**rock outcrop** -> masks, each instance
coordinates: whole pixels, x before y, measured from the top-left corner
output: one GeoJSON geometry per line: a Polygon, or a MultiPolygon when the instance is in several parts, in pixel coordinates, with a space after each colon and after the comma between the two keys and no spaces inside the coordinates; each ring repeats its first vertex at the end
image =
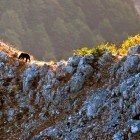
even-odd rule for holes
{"type": "Polygon", "coordinates": [[[22,140],[29,140],[27,139],[38,140],[58,139],[67,140],[111,140],[136,140],[140,139],[140,60],[140,45],[136,45],[131,48],[126,56],[120,60],[116,57],[106,52],[100,58],[96,58],[93,56],[73,56],[68,59],[68,61],[62,61],[53,64],[44,62],[33,61],[26,63],[12,56],[12,51],[10,53],[4,50],[4,49],[0,51],[0,139],[11,140],[21,139],[22,140]]]}

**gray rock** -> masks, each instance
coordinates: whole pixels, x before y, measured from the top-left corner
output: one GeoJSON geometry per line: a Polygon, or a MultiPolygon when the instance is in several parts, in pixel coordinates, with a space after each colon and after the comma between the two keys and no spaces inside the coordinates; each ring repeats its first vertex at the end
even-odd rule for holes
{"type": "Polygon", "coordinates": [[[48,65],[46,64],[44,64],[39,70],[40,77],[41,76],[45,76],[47,73],[49,69],[48,65]]]}
{"type": "Polygon", "coordinates": [[[29,111],[29,116],[32,117],[34,116],[32,115],[34,115],[36,111],[34,106],[30,105],[28,105],[29,111]]]}
{"type": "Polygon", "coordinates": [[[66,134],[64,138],[64,140],[76,140],[80,139],[80,135],[82,131],[82,128],[78,128],[74,130],[69,133],[66,134]]]}
{"type": "Polygon", "coordinates": [[[101,107],[102,107],[105,102],[107,94],[107,91],[105,90],[99,90],[95,92],[91,92],[92,95],[88,97],[83,108],[85,111],[86,109],[86,113],[88,117],[95,117],[98,113],[99,112],[101,107]]]}
{"type": "Polygon", "coordinates": [[[120,96],[120,90],[117,86],[117,88],[114,88],[111,92],[111,96],[114,97],[120,96]]]}
{"type": "Polygon", "coordinates": [[[124,63],[124,71],[127,72],[136,72],[138,68],[138,64],[140,63],[140,59],[139,56],[135,55],[132,56],[132,55],[128,56],[127,55],[126,61],[124,63]]]}
{"type": "Polygon", "coordinates": [[[78,74],[79,73],[81,73],[87,78],[93,75],[93,71],[94,71],[92,67],[88,64],[81,64],[80,66],[80,62],[77,69],[78,74]]]}
{"type": "Polygon", "coordinates": [[[20,64],[19,61],[15,61],[15,62],[14,66],[17,67],[19,67],[20,64]]]}
{"type": "Polygon", "coordinates": [[[140,83],[138,83],[138,85],[135,89],[135,98],[138,99],[140,98],[140,83]]]}
{"type": "Polygon", "coordinates": [[[122,93],[123,98],[127,100],[128,98],[129,100],[129,92],[127,90],[122,93]]]}
{"type": "Polygon", "coordinates": [[[80,59],[79,65],[93,64],[93,63],[95,59],[96,58],[92,55],[87,55],[83,57],[80,59]]]}
{"type": "Polygon", "coordinates": [[[65,68],[65,72],[67,73],[74,74],[74,73],[76,70],[77,69],[69,65],[68,64],[65,68]]]}
{"type": "Polygon", "coordinates": [[[129,77],[126,79],[122,81],[124,82],[120,83],[119,87],[118,87],[121,94],[124,98],[124,99],[128,99],[133,96],[138,97],[139,97],[139,92],[140,94],[139,90],[140,86],[139,88],[140,76],[140,74],[135,74],[137,75],[134,75],[130,77],[129,77]]]}
{"type": "Polygon", "coordinates": [[[33,79],[34,81],[34,79],[38,74],[39,73],[38,68],[34,63],[33,65],[30,65],[32,66],[28,68],[24,71],[23,76],[23,88],[25,91],[30,89],[30,84],[33,79]]]}
{"type": "Polygon", "coordinates": [[[119,131],[115,134],[114,135],[112,140],[124,140],[124,136],[123,132],[119,131]]]}
{"type": "Polygon", "coordinates": [[[14,108],[9,108],[7,111],[7,119],[8,121],[12,121],[14,116],[15,110],[14,108]]]}
{"type": "Polygon", "coordinates": [[[15,98],[18,103],[18,104],[20,108],[28,107],[29,103],[29,96],[24,94],[25,93],[20,92],[16,94],[15,98]]]}
{"type": "Polygon", "coordinates": [[[128,87],[126,81],[125,81],[121,83],[119,87],[120,93],[122,93],[127,90],[128,87]]]}
{"type": "Polygon", "coordinates": [[[0,52],[0,61],[6,62],[7,61],[9,57],[8,56],[5,52],[1,51],[0,52]]]}
{"type": "Polygon", "coordinates": [[[134,105],[133,103],[131,110],[133,111],[131,112],[133,117],[139,114],[140,114],[140,100],[138,99],[134,105]]]}
{"type": "Polygon", "coordinates": [[[105,130],[106,133],[110,132],[114,132],[114,127],[115,127],[120,124],[121,118],[121,116],[120,112],[118,112],[115,108],[116,106],[112,104],[114,103],[111,103],[110,106],[110,110],[108,114],[108,116],[105,127],[106,127],[106,132],[105,130]]]}
{"type": "Polygon", "coordinates": [[[98,62],[99,66],[100,64],[101,66],[106,64],[107,63],[112,61],[112,57],[111,53],[107,52],[105,52],[102,56],[102,58],[101,56],[98,62]]]}
{"type": "Polygon", "coordinates": [[[57,137],[58,131],[56,128],[50,127],[49,129],[48,127],[47,134],[49,136],[53,136],[57,137]]]}
{"type": "Polygon", "coordinates": [[[70,87],[70,92],[74,92],[73,93],[77,92],[81,90],[84,84],[85,80],[84,76],[83,76],[79,73],[77,73],[73,75],[71,80],[70,81],[69,85],[70,87]]]}
{"type": "Polygon", "coordinates": [[[123,98],[120,98],[119,101],[119,106],[122,111],[124,104],[124,102],[123,98]]]}
{"type": "MultiPolygon", "coordinates": [[[[36,127],[38,124],[38,122],[35,122],[37,121],[32,119],[30,120],[23,125],[23,126],[26,131],[25,132],[27,131],[28,132],[30,129],[36,127]]],[[[29,135],[25,136],[26,138],[23,140],[27,139],[27,136],[29,135]]],[[[29,133],[26,133],[26,135],[27,134],[29,133]]],[[[22,137],[22,139],[23,139],[23,138],[22,137]]]]}
{"type": "Polygon", "coordinates": [[[82,57],[79,56],[72,56],[74,57],[70,57],[68,60],[68,65],[73,66],[73,67],[78,66],[79,62],[80,62],[80,58],[82,57]]]}
{"type": "Polygon", "coordinates": [[[50,127],[49,127],[40,132],[39,134],[34,136],[33,139],[34,140],[41,139],[46,136],[52,137],[56,139],[57,137],[58,139],[59,134],[59,130],[60,132],[59,128],[56,127],[58,126],[54,127],[56,126],[52,126],[50,127]]]}
{"type": "Polygon", "coordinates": [[[131,132],[135,134],[136,133],[140,132],[140,121],[136,121],[132,123],[131,126],[131,132]]]}
{"type": "Polygon", "coordinates": [[[128,53],[129,55],[138,54],[140,53],[140,44],[134,46],[129,48],[128,53]]]}
{"type": "Polygon", "coordinates": [[[44,112],[42,112],[39,114],[39,118],[43,121],[47,119],[47,118],[44,112]]]}
{"type": "Polygon", "coordinates": [[[62,68],[63,69],[66,65],[66,61],[60,60],[61,61],[57,62],[57,68],[62,68]]]}
{"type": "Polygon", "coordinates": [[[55,73],[53,71],[49,70],[48,69],[47,78],[48,84],[52,85],[52,82],[55,77],[55,73]]]}
{"type": "Polygon", "coordinates": [[[15,76],[15,68],[14,67],[10,65],[6,65],[5,68],[4,72],[5,70],[5,76],[9,78],[14,78],[15,76]]]}
{"type": "Polygon", "coordinates": [[[44,85],[43,87],[42,94],[44,98],[46,101],[54,99],[53,98],[53,94],[51,94],[52,88],[52,86],[50,85],[44,85]]]}
{"type": "Polygon", "coordinates": [[[36,94],[35,104],[39,104],[40,102],[41,94],[39,93],[36,94]]]}
{"type": "Polygon", "coordinates": [[[3,62],[0,62],[0,70],[3,70],[5,65],[3,62]]]}

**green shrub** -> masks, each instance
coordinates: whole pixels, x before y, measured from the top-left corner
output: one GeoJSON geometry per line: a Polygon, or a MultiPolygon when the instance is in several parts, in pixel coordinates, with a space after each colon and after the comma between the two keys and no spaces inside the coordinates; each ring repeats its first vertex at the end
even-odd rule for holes
{"type": "Polygon", "coordinates": [[[74,50],[74,55],[78,55],[82,56],[89,55],[94,55],[99,57],[100,56],[106,51],[110,52],[113,55],[121,55],[125,56],[127,53],[129,48],[137,44],[140,44],[140,36],[139,34],[137,35],[128,37],[128,39],[127,39],[118,47],[114,44],[107,43],[105,44],[101,44],[97,46],[92,48],[85,46],[76,50],[74,50]]]}
{"type": "Polygon", "coordinates": [[[113,54],[115,54],[117,50],[114,44],[113,44],[105,43],[107,44],[102,44],[98,46],[91,48],[85,47],[79,48],[81,49],[74,50],[74,54],[77,55],[83,56],[88,55],[94,55],[98,57],[102,55],[105,51],[107,51],[113,54]]]}
{"type": "Polygon", "coordinates": [[[137,44],[140,44],[140,34],[137,35],[128,37],[129,38],[125,40],[120,47],[119,52],[119,54],[123,55],[127,55],[128,49],[133,46],[137,44]]]}

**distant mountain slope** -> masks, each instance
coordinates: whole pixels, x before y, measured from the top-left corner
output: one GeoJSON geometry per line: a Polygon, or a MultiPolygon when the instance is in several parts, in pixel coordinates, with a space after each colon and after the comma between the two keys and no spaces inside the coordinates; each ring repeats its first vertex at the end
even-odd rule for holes
{"type": "Polygon", "coordinates": [[[117,43],[123,40],[126,36],[138,33],[140,30],[139,20],[132,4],[129,0],[87,0],[89,1],[81,0],[21,0],[23,1],[15,0],[2,0],[0,3],[0,37],[7,41],[15,44],[19,48],[23,50],[31,53],[39,59],[60,59],[65,58],[71,54],[72,50],[85,44],[92,46],[101,42],[106,41],[111,41],[117,43]]]}
{"type": "Polygon", "coordinates": [[[138,11],[138,12],[140,16],[140,0],[133,0],[137,11],[138,11]]]}

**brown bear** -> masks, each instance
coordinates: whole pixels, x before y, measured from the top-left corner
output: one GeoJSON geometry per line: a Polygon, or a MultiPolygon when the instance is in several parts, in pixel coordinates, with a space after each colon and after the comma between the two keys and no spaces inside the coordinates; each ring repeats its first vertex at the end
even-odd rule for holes
{"type": "Polygon", "coordinates": [[[19,59],[24,59],[22,60],[26,59],[26,63],[28,61],[30,61],[30,55],[26,53],[21,53],[18,58],[19,59]]]}

